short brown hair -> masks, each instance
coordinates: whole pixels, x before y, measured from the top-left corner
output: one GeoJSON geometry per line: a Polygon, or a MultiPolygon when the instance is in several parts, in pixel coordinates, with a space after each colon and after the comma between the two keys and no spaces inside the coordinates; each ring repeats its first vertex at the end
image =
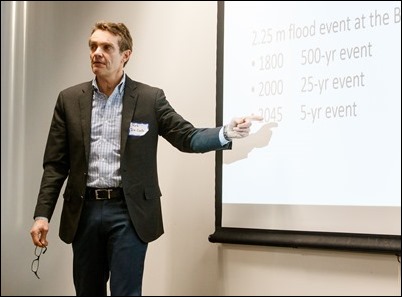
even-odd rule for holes
{"type": "Polygon", "coordinates": [[[124,52],[126,50],[131,50],[132,52],[133,43],[131,35],[127,27],[122,23],[117,23],[101,21],[95,24],[92,30],[91,35],[97,30],[107,31],[113,34],[113,35],[120,36],[120,39],[118,43],[119,47],[120,53],[124,52]]]}

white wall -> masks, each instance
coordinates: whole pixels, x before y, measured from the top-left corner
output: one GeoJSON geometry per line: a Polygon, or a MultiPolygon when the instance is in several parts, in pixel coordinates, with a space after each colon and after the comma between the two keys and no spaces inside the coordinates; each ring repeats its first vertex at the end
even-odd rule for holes
{"type": "MultiPolygon", "coordinates": [[[[87,40],[93,25],[98,19],[125,22],[134,37],[134,55],[125,69],[130,78],[163,88],[175,109],[199,127],[215,126],[215,79],[217,2],[159,2],[155,1],[123,2],[9,2],[1,1],[2,54],[1,143],[1,295],[27,295],[34,296],[57,295],[73,295],[71,246],[63,243],[58,237],[60,202],[51,223],[48,252],[41,258],[39,273],[41,280],[36,279],[30,270],[34,250],[29,233],[41,175],[41,163],[52,112],[58,92],[65,87],[92,79],[88,57],[87,40]]],[[[214,232],[214,153],[196,155],[180,153],[161,139],[158,158],[165,228],[166,233],[159,239],[149,245],[144,276],[144,295],[400,295],[400,265],[395,256],[333,251],[212,244],[208,242],[208,235],[214,232]]]]}

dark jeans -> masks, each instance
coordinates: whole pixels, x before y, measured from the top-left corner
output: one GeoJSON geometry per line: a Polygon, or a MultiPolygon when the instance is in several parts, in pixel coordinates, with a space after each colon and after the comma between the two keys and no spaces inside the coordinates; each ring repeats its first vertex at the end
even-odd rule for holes
{"type": "Polygon", "coordinates": [[[106,286],[110,274],[110,291],[112,296],[141,296],[142,292],[142,283],[145,257],[148,244],[140,240],[130,220],[126,203],[124,199],[116,199],[112,200],[90,201],[86,200],[80,221],[77,233],[73,243],[73,275],[75,288],[77,296],[106,296],[107,291],[106,286]]]}

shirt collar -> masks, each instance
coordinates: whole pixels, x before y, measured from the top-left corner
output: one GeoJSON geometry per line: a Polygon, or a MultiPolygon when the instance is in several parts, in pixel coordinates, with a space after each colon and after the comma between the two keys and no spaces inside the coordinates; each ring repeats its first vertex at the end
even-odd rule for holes
{"type": "MultiPolygon", "coordinates": [[[[122,94],[124,90],[126,79],[126,75],[127,74],[123,73],[123,76],[121,80],[117,86],[118,90],[119,93],[122,94]]],[[[92,85],[94,89],[97,92],[99,92],[99,89],[97,85],[96,78],[96,76],[92,81],[92,85]]]]}

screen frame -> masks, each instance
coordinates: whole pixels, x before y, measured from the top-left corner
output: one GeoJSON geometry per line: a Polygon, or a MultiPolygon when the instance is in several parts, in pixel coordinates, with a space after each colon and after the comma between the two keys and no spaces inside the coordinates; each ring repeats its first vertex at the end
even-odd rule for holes
{"type": "MultiPolygon", "coordinates": [[[[401,255],[401,235],[393,235],[358,233],[328,232],[284,230],[268,229],[239,228],[227,227],[222,227],[222,173],[223,155],[222,151],[217,151],[215,157],[215,232],[208,237],[209,241],[213,243],[222,243],[252,245],[287,247],[300,248],[309,248],[364,252],[392,254],[401,255]]],[[[222,126],[223,122],[223,88],[224,22],[224,1],[217,1],[218,8],[217,11],[218,16],[217,25],[217,59],[216,82],[216,122],[217,126],[222,126]]]]}

